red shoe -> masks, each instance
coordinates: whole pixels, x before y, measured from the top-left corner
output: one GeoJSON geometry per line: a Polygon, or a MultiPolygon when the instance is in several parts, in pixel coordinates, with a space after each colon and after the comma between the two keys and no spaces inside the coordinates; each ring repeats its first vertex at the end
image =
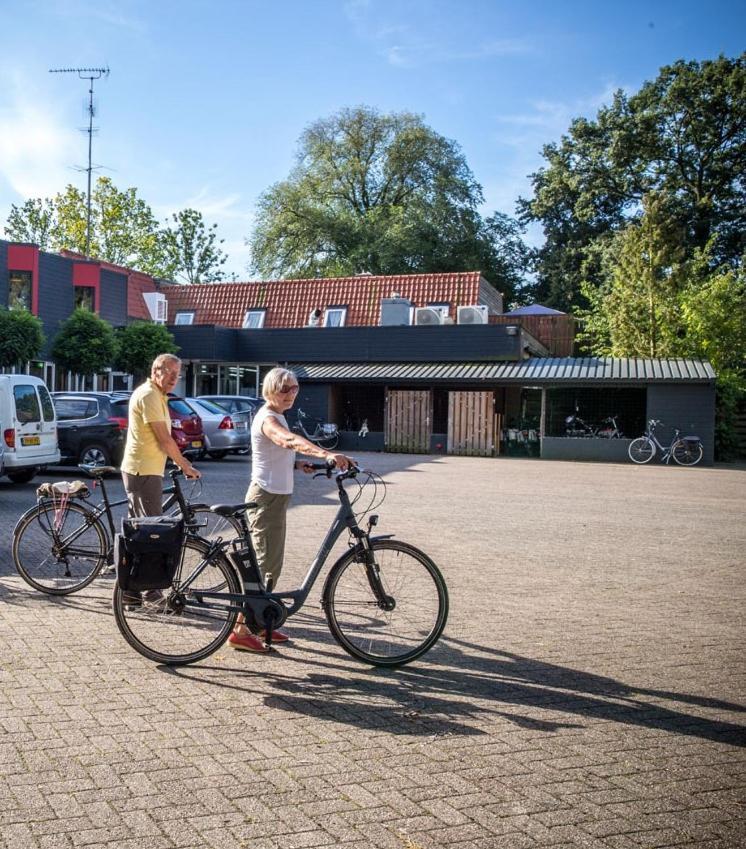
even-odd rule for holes
{"type": "Polygon", "coordinates": [[[258,653],[265,653],[269,651],[263,641],[256,636],[250,633],[242,635],[238,635],[233,631],[229,637],[227,643],[234,649],[258,653]]]}
{"type": "MultiPolygon", "coordinates": [[[[281,631],[277,630],[272,630],[272,643],[285,643],[289,641],[290,637],[285,633],[281,631]]],[[[266,639],[266,631],[262,630],[259,635],[262,639],[266,639]]]]}

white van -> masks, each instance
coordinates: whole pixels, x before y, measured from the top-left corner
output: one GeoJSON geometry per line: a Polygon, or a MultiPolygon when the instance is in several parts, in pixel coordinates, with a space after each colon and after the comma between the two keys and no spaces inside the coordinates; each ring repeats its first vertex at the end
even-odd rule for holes
{"type": "Polygon", "coordinates": [[[46,466],[60,462],[60,453],[58,447],[56,413],[49,393],[42,379],[28,375],[0,375],[0,438],[2,442],[4,467],[2,471],[13,483],[24,483],[30,481],[36,473],[46,466]]]}

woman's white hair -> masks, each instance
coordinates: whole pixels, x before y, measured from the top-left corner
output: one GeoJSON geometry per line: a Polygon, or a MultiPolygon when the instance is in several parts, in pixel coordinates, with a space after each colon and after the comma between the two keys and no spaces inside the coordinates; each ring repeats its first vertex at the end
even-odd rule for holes
{"type": "Polygon", "coordinates": [[[276,367],[267,372],[262,383],[262,397],[266,400],[271,400],[278,395],[283,385],[290,381],[297,383],[297,377],[293,371],[280,367],[276,367]]]}

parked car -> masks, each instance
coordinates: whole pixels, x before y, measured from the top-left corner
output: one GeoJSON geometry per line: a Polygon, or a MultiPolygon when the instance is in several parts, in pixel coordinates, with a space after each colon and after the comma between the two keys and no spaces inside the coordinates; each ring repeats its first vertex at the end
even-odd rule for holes
{"type": "Polygon", "coordinates": [[[3,473],[14,483],[25,483],[31,480],[36,473],[48,465],[58,463],[61,456],[57,444],[57,420],[53,403],[46,386],[40,378],[27,375],[0,375],[0,433],[2,437],[2,455],[3,473]]]}
{"type": "Polygon", "coordinates": [[[188,403],[184,398],[169,394],[168,405],[171,415],[171,433],[183,455],[201,454],[205,445],[202,421],[199,415],[188,403]]]}
{"type": "Polygon", "coordinates": [[[214,459],[221,459],[229,453],[245,453],[250,447],[250,426],[248,418],[245,414],[238,414],[234,416],[226,412],[225,408],[207,399],[201,398],[186,398],[187,402],[196,410],[202,419],[205,442],[203,453],[214,459]]]}
{"type": "Polygon", "coordinates": [[[128,398],[114,393],[92,392],[54,392],[53,398],[58,420],[59,445],[63,464],[119,465],[122,459],[128,419],[128,398]]]}
{"type": "Polygon", "coordinates": [[[236,422],[238,413],[245,416],[250,426],[254,414],[264,402],[263,400],[252,396],[228,395],[203,395],[197,396],[197,400],[209,400],[219,405],[229,412],[236,422]]]}

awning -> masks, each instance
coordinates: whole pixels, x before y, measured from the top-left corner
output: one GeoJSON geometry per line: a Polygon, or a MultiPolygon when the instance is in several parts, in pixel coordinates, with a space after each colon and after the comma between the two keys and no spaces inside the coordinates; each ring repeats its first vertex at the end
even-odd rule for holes
{"type": "Polygon", "coordinates": [[[482,382],[541,385],[606,383],[615,385],[649,383],[713,383],[716,375],[709,362],[698,360],[673,359],[589,358],[532,358],[519,362],[353,363],[287,363],[303,381],[328,382],[482,382]]]}

